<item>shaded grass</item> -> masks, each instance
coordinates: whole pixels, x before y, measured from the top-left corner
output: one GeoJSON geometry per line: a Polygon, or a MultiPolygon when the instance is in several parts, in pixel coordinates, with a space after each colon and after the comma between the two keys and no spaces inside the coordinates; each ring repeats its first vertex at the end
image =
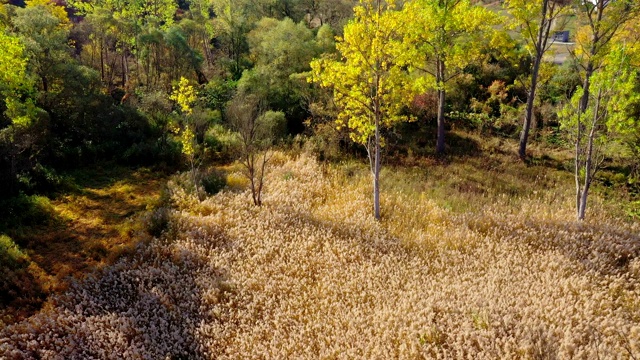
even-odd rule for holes
{"type": "Polygon", "coordinates": [[[135,216],[158,205],[160,193],[166,176],[147,169],[135,169],[106,165],[67,174],[69,192],[57,194],[52,200],[41,196],[22,196],[9,202],[10,206],[4,208],[5,217],[0,222],[0,233],[4,233],[14,246],[9,248],[24,254],[21,258],[21,267],[3,265],[8,274],[7,287],[14,290],[0,302],[0,319],[8,324],[36,312],[50,294],[65,290],[72,279],[79,279],[96,269],[112,263],[122,254],[133,250],[137,242],[145,238],[137,235],[143,233],[143,224],[135,216]]]}

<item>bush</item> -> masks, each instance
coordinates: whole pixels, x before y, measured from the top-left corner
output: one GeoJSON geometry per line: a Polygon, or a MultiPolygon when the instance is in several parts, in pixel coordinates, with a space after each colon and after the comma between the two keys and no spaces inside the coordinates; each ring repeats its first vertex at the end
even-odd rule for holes
{"type": "Polygon", "coordinates": [[[53,168],[41,165],[42,164],[37,164],[26,173],[19,176],[18,180],[21,190],[29,194],[49,194],[61,190],[67,185],[64,178],[57,173],[53,168]]]}
{"type": "Polygon", "coordinates": [[[223,173],[214,169],[212,169],[203,174],[201,182],[204,190],[208,195],[214,195],[222,190],[226,185],[226,175],[223,173]]]}
{"type": "Polygon", "coordinates": [[[0,235],[0,275],[0,313],[0,328],[3,328],[3,321],[11,322],[15,320],[13,313],[17,313],[17,311],[12,311],[11,308],[23,310],[38,305],[42,298],[43,294],[40,284],[29,271],[30,259],[15,243],[10,237],[4,235],[0,235]]]}
{"type": "Polygon", "coordinates": [[[341,150],[342,152],[341,145],[347,139],[346,132],[337,130],[333,123],[320,123],[315,126],[313,135],[306,140],[304,145],[304,149],[312,153],[322,161],[326,160],[333,161],[340,159],[342,157],[341,150]]]}
{"type": "Polygon", "coordinates": [[[171,139],[167,139],[166,144],[163,145],[160,140],[154,142],[150,140],[143,142],[134,144],[125,151],[121,158],[121,162],[128,165],[141,165],[145,166],[163,163],[172,166],[179,164],[181,159],[181,155],[180,144],[171,139]]]}
{"type": "Polygon", "coordinates": [[[161,207],[149,213],[148,217],[145,220],[145,226],[148,234],[154,237],[159,237],[168,229],[170,217],[171,213],[169,208],[165,207],[161,207]]]}
{"type": "Polygon", "coordinates": [[[230,130],[219,124],[216,124],[211,127],[205,136],[205,145],[209,152],[208,156],[211,160],[222,161],[232,161],[235,157],[235,149],[239,148],[240,144],[240,140],[238,134],[230,130]]]}
{"type": "Polygon", "coordinates": [[[19,248],[14,242],[11,238],[5,235],[0,235],[0,263],[3,267],[7,267],[8,269],[13,270],[20,269],[28,266],[28,258],[19,248]]]}
{"type": "Polygon", "coordinates": [[[36,225],[47,224],[55,218],[55,211],[48,198],[43,196],[21,194],[15,197],[0,201],[0,231],[15,230],[22,226],[32,226],[36,225]]]}

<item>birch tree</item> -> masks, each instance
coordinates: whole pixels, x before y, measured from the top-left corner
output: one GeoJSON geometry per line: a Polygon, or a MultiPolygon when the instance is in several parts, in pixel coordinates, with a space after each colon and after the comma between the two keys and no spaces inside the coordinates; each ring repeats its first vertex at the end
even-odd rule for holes
{"type": "Polygon", "coordinates": [[[578,7],[579,20],[582,25],[577,31],[575,50],[571,52],[582,76],[582,97],[580,101],[578,111],[583,113],[587,110],[591,96],[591,76],[603,66],[604,60],[611,48],[613,41],[625,24],[640,12],[640,3],[636,0],[619,0],[615,1],[605,0],[580,0],[578,7]]]}
{"type": "Polygon", "coordinates": [[[617,46],[603,60],[598,72],[591,77],[590,82],[591,91],[587,93],[584,88],[580,87],[573,96],[571,100],[559,113],[562,127],[570,133],[573,139],[575,160],[574,165],[574,172],[576,191],[576,216],[578,220],[584,220],[585,216],[589,191],[593,180],[603,164],[608,146],[616,140],[616,136],[626,127],[637,124],[637,119],[632,118],[627,111],[632,105],[640,100],[640,95],[635,92],[635,84],[638,74],[637,70],[631,66],[629,57],[623,46],[617,46]],[[586,93],[588,97],[587,108],[581,108],[586,93]]]}
{"type": "Polygon", "coordinates": [[[380,220],[380,190],[379,181],[381,166],[381,150],[384,143],[383,130],[409,118],[401,114],[401,109],[410,102],[413,96],[410,86],[410,79],[400,61],[404,55],[401,36],[404,32],[404,23],[393,2],[377,0],[361,0],[359,5],[354,9],[355,17],[344,27],[344,36],[337,39],[336,47],[339,53],[339,59],[329,57],[311,62],[312,72],[311,80],[333,91],[334,100],[340,111],[336,121],[339,128],[345,126],[350,130],[350,136],[353,141],[364,146],[367,151],[373,183],[373,214],[376,219],[380,220]]]}

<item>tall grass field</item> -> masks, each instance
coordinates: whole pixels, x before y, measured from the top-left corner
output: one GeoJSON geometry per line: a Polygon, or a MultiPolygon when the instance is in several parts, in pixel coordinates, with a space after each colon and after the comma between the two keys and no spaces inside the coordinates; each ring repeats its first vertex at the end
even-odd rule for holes
{"type": "Polygon", "coordinates": [[[371,182],[367,167],[357,161],[323,165],[306,155],[275,154],[268,174],[262,207],[253,206],[238,174],[228,168],[228,188],[201,202],[175,183],[169,182],[170,204],[155,215],[165,220],[161,236],[50,300],[39,314],[0,330],[0,358],[15,359],[433,359],[640,359],[640,225],[618,214],[607,200],[593,195],[587,221],[579,223],[574,220],[572,179],[569,172],[482,158],[398,168],[387,166],[382,174],[382,220],[376,223],[371,214],[371,182]]]}

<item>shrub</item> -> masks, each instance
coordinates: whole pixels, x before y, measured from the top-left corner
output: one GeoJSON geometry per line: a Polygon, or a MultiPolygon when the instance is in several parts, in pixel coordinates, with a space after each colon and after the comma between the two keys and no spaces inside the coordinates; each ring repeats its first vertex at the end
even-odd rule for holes
{"type": "Polygon", "coordinates": [[[38,164],[31,170],[32,177],[34,184],[33,192],[40,193],[50,193],[55,192],[61,190],[66,186],[66,182],[64,178],[56,172],[53,168],[38,164]]]}
{"type": "Polygon", "coordinates": [[[159,163],[163,163],[170,166],[174,166],[180,163],[181,155],[180,144],[169,138],[164,144],[159,140],[155,141],[149,138],[149,140],[131,145],[130,147],[125,150],[120,160],[123,163],[129,165],[154,165],[159,163]]]}
{"type": "Polygon", "coordinates": [[[161,236],[168,228],[171,213],[169,208],[165,207],[161,207],[149,213],[145,220],[145,225],[147,233],[157,238],[161,236]]]}
{"type": "Polygon", "coordinates": [[[22,226],[32,226],[49,223],[55,218],[55,211],[48,198],[43,196],[19,194],[18,196],[0,201],[0,231],[15,230],[22,226]]]}
{"type": "Polygon", "coordinates": [[[210,128],[205,136],[205,144],[208,151],[208,159],[216,161],[231,161],[236,157],[235,150],[240,147],[240,139],[237,133],[230,130],[219,124],[215,124],[210,128]]]}
{"type": "Polygon", "coordinates": [[[26,254],[24,254],[11,238],[5,235],[0,235],[0,264],[4,267],[8,268],[9,270],[13,270],[23,268],[28,265],[28,258],[26,254]]]}
{"type": "Polygon", "coordinates": [[[226,185],[226,175],[223,173],[212,168],[202,175],[202,186],[205,192],[209,195],[213,195],[221,191],[226,185]]]}

